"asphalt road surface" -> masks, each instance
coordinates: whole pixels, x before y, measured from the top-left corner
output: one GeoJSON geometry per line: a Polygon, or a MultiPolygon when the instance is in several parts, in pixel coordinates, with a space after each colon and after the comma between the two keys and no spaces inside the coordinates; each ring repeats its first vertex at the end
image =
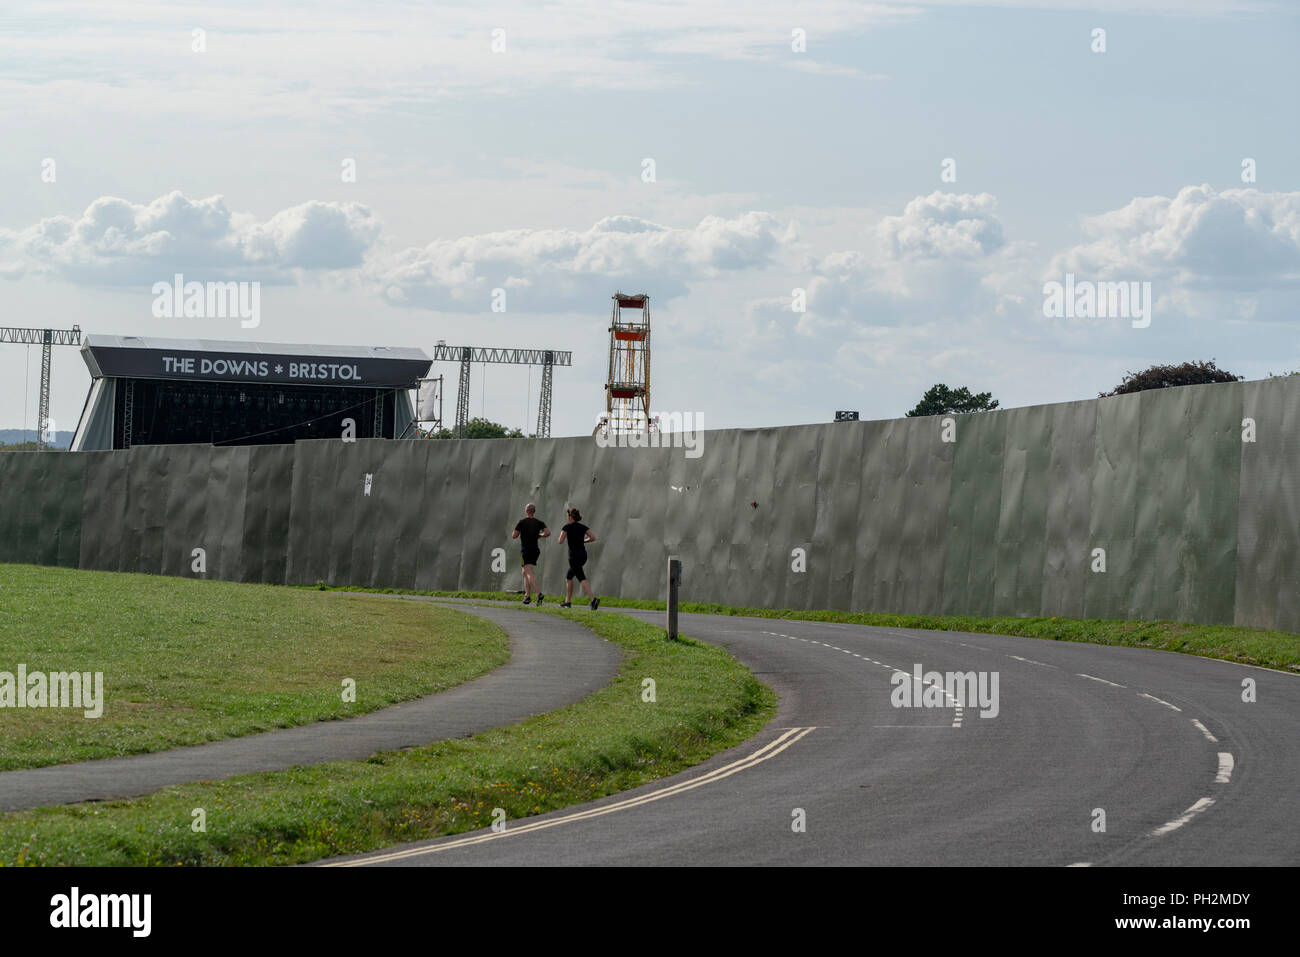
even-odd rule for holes
{"type": "MultiPolygon", "coordinates": [[[[1300,676],[1172,653],[1010,637],[683,614],[681,632],[724,645],[781,695],[780,713],[759,736],[682,774],[592,803],[508,823],[502,832],[487,830],[325,862],[329,865],[1211,865],[1300,864],[1300,676]],[[984,718],[976,701],[957,708],[894,707],[895,672],[911,674],[918,663],[924,672],[972,672],[998,675],[997,715],[984,718]],[[1254,683],[1255,702],[1242,701],[1247,679],[1254,683]]],[[[659,624],[663,612],[627,612],[659,624]]]]}

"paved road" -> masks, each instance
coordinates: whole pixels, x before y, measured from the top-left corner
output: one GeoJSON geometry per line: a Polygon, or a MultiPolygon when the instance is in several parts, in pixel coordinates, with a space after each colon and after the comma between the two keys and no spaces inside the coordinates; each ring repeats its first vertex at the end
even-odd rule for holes
{"type": "Polygon", "coordinates": [[[505,607],[464,609],[500,624],[511,637],[511,660],[484,676],[430,696],[345,720],[323,722],[157,753],[0,773],[0,811],[94,800],[118,799],[146,794],[174,784],[220,779],[250,772],[271,771],[335,760],[361,760],[379,751],[394,750],[476,733],[571,704],[608,683],[616,675],[621,657],[618,648],[583,627],[557,618],[505,607]]]}
{"type": "MultiPolygon", "coordinates": [[[[683,774],[597,802],[507,824],[504,834],[483,831],[330,862],[405,865],[693,864],[768,865],[1231,865],[1300,863],[1300,677],[1172,653],[996,636],[900,630],[837,624],[685,615],[682,632],[724,645],[782,695],[779,715],[758,737],[683,774]],[[925,671],[998,672],[998,716],[982,719],[978,708],[907,709],[891,706],[892,676],[919,663],[925,671]],[[1244,679],[1254,679],[1258,701],[1242,702],[1244,679]],[[1092,830],[1098,808],[1105,811],[1105,833],[1092,830]],[[796,808],[806,817],[806,832],[794,832],[796,808]]],[[[658,623],[662,613],[630,613],[658,623]]]]}

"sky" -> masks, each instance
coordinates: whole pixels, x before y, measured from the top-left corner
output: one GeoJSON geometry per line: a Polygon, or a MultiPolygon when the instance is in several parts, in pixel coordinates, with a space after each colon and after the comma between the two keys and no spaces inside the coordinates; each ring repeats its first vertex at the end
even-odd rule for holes
{"type": "MultiPolygon", "coordinates": [[[[1091,398],[1151,364],[1206,359],[1247,379],[1300,369],[1296,292],[1300,276],[1300,4],[1203,0],[1115,2],[911,2],[339,3],[242,2],[206,5],[9,0],[0,18],[0,324],[158,337],[430,347],[437,343],[572,350],[574,366],[555,370],[553,435],[588,434],[603,409],[611,296],[617,290],[650,295],[653,410],[694,414],[707,429],[826,422],[840,409],[874,420],[902,416],[933,383],[991,392],[1004,408],[1091,398]],[[260,282],[259,325],[244,329],[238,317],[156,317],[154,282],[260,282]],[[1047,288],[1070,283],[1135,283],[1151,297],[1142,315],[1046,314],[1047,288]]],[[[533,431],[539,373],[524,367],[477,366],[470,413],[533,431]]],[[[35,427],[39,349],[0,345],[0,428],[35,427]]],[[[74,428],[91,381],[77,349],[55,348],[51,411],[57,430],[74,428]]]]}

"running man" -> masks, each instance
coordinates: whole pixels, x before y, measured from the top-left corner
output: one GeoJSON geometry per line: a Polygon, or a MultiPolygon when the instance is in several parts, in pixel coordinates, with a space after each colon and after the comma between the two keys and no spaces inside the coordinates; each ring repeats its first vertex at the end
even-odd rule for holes
{"type": "Polygon", "coordinates": [[[589,598],[591,610],[596,610],[599,606],[599,598],[595,597],[583,567],[587,560],[585,545],[590,542],[594,542],[595,538],[588,527],[582,524],[580,511],[576,507],[565,510],[570,522],[562,528],[558,541],[559,545],[567,542],[569,549],[569,568],[566,573],[566,599],[560,606],[570,608],[575,579],[579,582],[589,598]]]}
{"type": "Polygon", "coordinates": [[[533,591],[537,593],[537,604],[542,605],[544,598],[535,574],[535,566],[540,556],[539,538],[549,537],[551,533],[545,523],[535,517],[536,508],[534,503],[527,503],[525,510],[526,517],[517,523],[513,531],[512,539],[520,539],[521,547],[521,562],[526,593],[523,605],[531,604],[533,591]]]}

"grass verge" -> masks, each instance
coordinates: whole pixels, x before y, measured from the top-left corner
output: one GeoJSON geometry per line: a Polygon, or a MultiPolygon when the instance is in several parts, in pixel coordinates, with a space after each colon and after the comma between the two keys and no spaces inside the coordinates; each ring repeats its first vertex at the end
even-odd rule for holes
{"type": "Polygon", "coordinates": [[[161,750],[362,713],[443,690],[499,667],[509,659],[509,642],[504,630],[478,617],[424,603],[359,596],[332,596],[281,587],[0,563],[0,671],[13,677],[0,685],[0,771],[161,750]],[[102,672],[102,716],[88,719],[82,707],[15,708],[19,664],[29,673],[102,672]],[[355,680],[356,702],[343,701],[343,679],[355,680]]]}
{"type": "Polygon", "coordinates": [[[757,733],[775,711],[776,695],[722,648],[686,639],[669,643],[659,629],[622,615],[598,616],[555,609],[545,612],[578,622],[619,645],[625,651],[620,671],[613,683],[568,707],[492,731],[354,762],[339,762],[175,787],[135,800],[13,812],[0,817],[0,863],[23,865],[245,865],[292,864],[489,826],[495,808],[503,808],[511,821],[631,788],[686,768],[757,733]],[[643,701],[643,678],[655,679],[656,701],[643,701]],[[204,808],[206,832],[192,830],[195,808],[204,808]]]}
{"type": "MultiPolygon", "coordinates": [[[[1094,619],[946,616],[739,607],[713,603],[679,602],[680,612],[845,623],[870,626],[1005,635],[1166,650],[1300,673],[1300,635],[1286,632],[1221,625],[1204,625],[1165,621],[1134,621],[1094,619]]],[[[518,600],[518,594],[501,592],[381,590],[340,587],[329,590],[346,591],[382,591],[388,593],[499,600],[518,600]]],[[[601,597],[602,607],[619,607],[663,611],[665,602],[601,597]]]]}

